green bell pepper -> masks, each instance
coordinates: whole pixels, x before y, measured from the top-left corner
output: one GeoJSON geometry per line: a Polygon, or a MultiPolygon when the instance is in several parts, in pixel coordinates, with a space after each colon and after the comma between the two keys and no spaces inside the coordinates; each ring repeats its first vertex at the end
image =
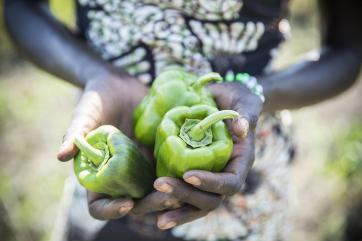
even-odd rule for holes
{"type": "Polygon", "coordinates": [[[211,94],[204,86],[212,81],[221,81],[222,77],[217,73],[210,73],[198,78],[194,75],[184,71],[180,68],[172,68],[165,71],[156,78],[148,94],[134,111],[134,129],[136,138],[146,145],[151,147],[155,142],[156,130],[164,115],[167,111],[176,106],[190,106],[198,104],[206,104],[216,106],[216,105],[211,94]]]}
{"type": "Polygon", "coordinates": [[[225,166],[231,155],[233,147],[233,143],[225,124],[222,120],[229,118],[235,118],[239,116],[237,112],[230,110],[225,110],[219,111],[214,107],[206,105],[197,105],[190,107],[182,106],[176,107],[167,112],[160,124],[157,130],[154,154],[157,161],[157,177],[166,176],[181,178],[184,173],[190,170],[205,170],[215,172],[221,171],[225,166]]]}
{"type": "Polygon", "coordinates": [[[80,150],[74,159],[74,171],[81,185],[91,191],[99,193],[107,194],[115,198],[122,197],[141,198],[152,190],[152,186],[154,179],[154,170],[150,161],[146,159],[135,144],[117,128],[109,125],[104,125],[88,133],[87,137],[79,136],[75,137],[75,144],[80,150]]]}

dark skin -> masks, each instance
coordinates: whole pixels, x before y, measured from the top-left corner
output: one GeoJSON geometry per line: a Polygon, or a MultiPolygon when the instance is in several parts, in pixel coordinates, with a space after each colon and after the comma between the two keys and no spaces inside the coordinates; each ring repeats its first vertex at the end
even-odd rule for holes
{"type": "MultiPolygon", "coordinates": [[[[319,0],[320,12],[322,21],[321,32],[323,50],[317,60],[305,60],[286,69],[266,76],[260,76],[259,81],[264,87],[266,103],[262,104],[259,98],[250,93],[246,88],[237,83],[227,83],[210,85],[220,109],[232,109],[240,113],[240,119],[227,123],[235,143],[232,157],[222,174],[196,170],[185,173],[183,180],[166,177],[159,178],[154,182],[155,191],[144,198],[137,201],[125,198],[111,199],[104,195],[88,192],[89,211],[94,217],[100,219],[117,219],[130,212],[137,215],[143,215],[153,213],[157,214],[157,224],[159,228],[166,229],[201,217],[218,207],[224,197],[237,193],[241,188],[254,160],[254,131],[259,115],[263,112],[272,112],[283,109],[297,108],[317,103],[341,93],[354,83],[359,73],[362,49],[361,8],[358,0],[345,2],[336,0],[319,0]]],[[[115,69],[108,63],[95,54],[86,44],[53,18],[49,12],[46,1],[24,0],[7,0],[5,7],[6,24],[11,37],[20,50],[42,69],[67,81],[83,89],[83,94],[75,110],[71,123],[58,154],[58,160],[65,161],[71,160],[77,151],[73,143],[74,135],[85,134],[102,124],[114,124],[132,138],[131,116],[135,107],[146,94],[149,89],[133,77],[124,72],[115,69]]]]}

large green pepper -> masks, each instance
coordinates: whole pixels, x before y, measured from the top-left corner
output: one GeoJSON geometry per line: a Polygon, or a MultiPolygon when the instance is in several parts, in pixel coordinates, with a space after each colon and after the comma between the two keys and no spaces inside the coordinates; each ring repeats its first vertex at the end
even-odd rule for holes
{"type": "Polygon", "coordinates": [[[136,109],[134,113],[134,125],[135,135],[144,145],[152,146],[155,142],[156,130],[164,115],[167,111],[176,106],[190,106],[198,104],[206,104],[216,106],[216,105],[211,94],[204,86],[212,81],[221,81],[222,77],[217,73],[210,73],[198,78],[194,75],[184,71],[180,68],[172,68],[160,74],[155,80],[148,95],[147,95],[136,109]]]}
{"type": "Polygon", "coordinates": [[[94,192],[107,194],[113,197],[122,197],[141,198],[152,190],[154,178],[154,170],[151,163],[144,157],[136,145],[118,129],[109,125],[104,125],[88,133],[87,137],[79,136],[75,137],[75,144],[80,150],[74,159],[74,171],[80,183],[87,189],[94,192]]]}
{"type": "Polygon", "coordinates": [[[197,105],[190,107],[182,106],[176,107],[167,112],[157,130],[156,141],[154,155],[157,161],[157,177],[169,176],[181,178],[184,173],[190,170],[205,170],[215,172],[221,171],[225,166],[231,155],[233,147],[233,143],[225,124],[222,120],[229,118],[235,118],[239,116],[237,112],[230,110],[219,111],[214,107],[206,105],[197,105]]]}

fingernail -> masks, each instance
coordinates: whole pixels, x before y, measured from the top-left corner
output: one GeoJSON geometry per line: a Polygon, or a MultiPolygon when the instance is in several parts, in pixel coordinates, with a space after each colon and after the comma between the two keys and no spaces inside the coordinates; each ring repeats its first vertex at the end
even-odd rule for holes
{"type": "Polygon", "coordinates": [[[132,209],[133,206],[123,206],[119,208],[119,213],[122,214],[126,213],[127,212],[132,209]]]}
{"type": "Polygon", "coordinates": [[[166,230],[164,229],[169,229],[177,225],[176,224],[175,222],[168,222],[170,223],[166,223],[165,225],[160,224],[157,226],[161,229],[166,230]]]}
{"type": "Polygon", "coordinates": [[[162,183],[164,184],[158,185],[156,183],[155,187],[158,191],[166,193],[170,193],[174,190],[172,188],[169,184],[165,183],[162,183]]]}
{"type": "Polygon", "coordinates": [[[201,184],[201,180],[198,178],[194,176],[193,176],[186,178],[185,181],[190,184],[196,186],[202,185],[201,184]]]}
{"type": "Polygon", "coordinates": [[[248,120],[247,120],[244,118],[240,118],[239,120],[238,118],[237,126],[238,124],[238,129],[241,131],[242,135],[242,137],[246,137],[248,133],[249,129],[249,124],[248,120]]]}

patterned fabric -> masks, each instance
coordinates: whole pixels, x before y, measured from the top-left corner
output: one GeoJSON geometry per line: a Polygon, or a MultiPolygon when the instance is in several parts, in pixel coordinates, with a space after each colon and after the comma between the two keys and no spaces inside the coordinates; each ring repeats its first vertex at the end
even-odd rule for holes
{"type": "MultiPolygon", "coordinates": [[[[280,27],[288,23],[283,19],[287,1],[279,0],[130,0],[78,0],[78,24],[81,34],[96,51],[106,60],[136,76],[144,83],[151,84],[151,80],[166,66],[176,64],[181,65],[190,71],[200,74],[213,70],[225,75],[227,71],[240,72],[248,72],[254,75],[260,75],[268,69],[268,65],[283,37],[280,27]]],[[[288,166],[294,155],[293,143],[291,139],[291,120],[287,111],[272,115],[261,116],[256,133],[256,161],[243,189],[240,193],[228,199],[217,209],[205,217],[184,225],[173,228],[170,232],[162,232],[152,225],[153,221],[145,217],[139,218],[130,216],[120,222],[129,230],[143,236],[145,241],[149,239],[168,240],[230,240],[271,241],[282,240],[286,232],[284,222],[286,218],[288,203],[288,166]]],[[[79,234],[75,240],[92,240],[98,231],[103,229],[107,223],[94,220],[89,215],[86,207],[84,190],[77,188],[71,205],[68,225],[79,234]]]]}
{"type": "Polygon", "coordinates": [[[259,0],[259,6],[255,6],[254,1],[226,0],[130,0],[126,1],[118,0],[78,0],[78,25],[82,34],[93,48],[105,59],[126,70],[131,74],[138,76],[141,81],[148,83],[165,67],[171,64],[183,65],[188,70],[198,73],[208,72],[212,69],[223,74],[230,68],[236,72],[248,72],[252,74],[260,74],[269,62],[273,51],[284,38],[279,28],[279,23],[283,16],[286,1],[276,0],[259,0]]]}

